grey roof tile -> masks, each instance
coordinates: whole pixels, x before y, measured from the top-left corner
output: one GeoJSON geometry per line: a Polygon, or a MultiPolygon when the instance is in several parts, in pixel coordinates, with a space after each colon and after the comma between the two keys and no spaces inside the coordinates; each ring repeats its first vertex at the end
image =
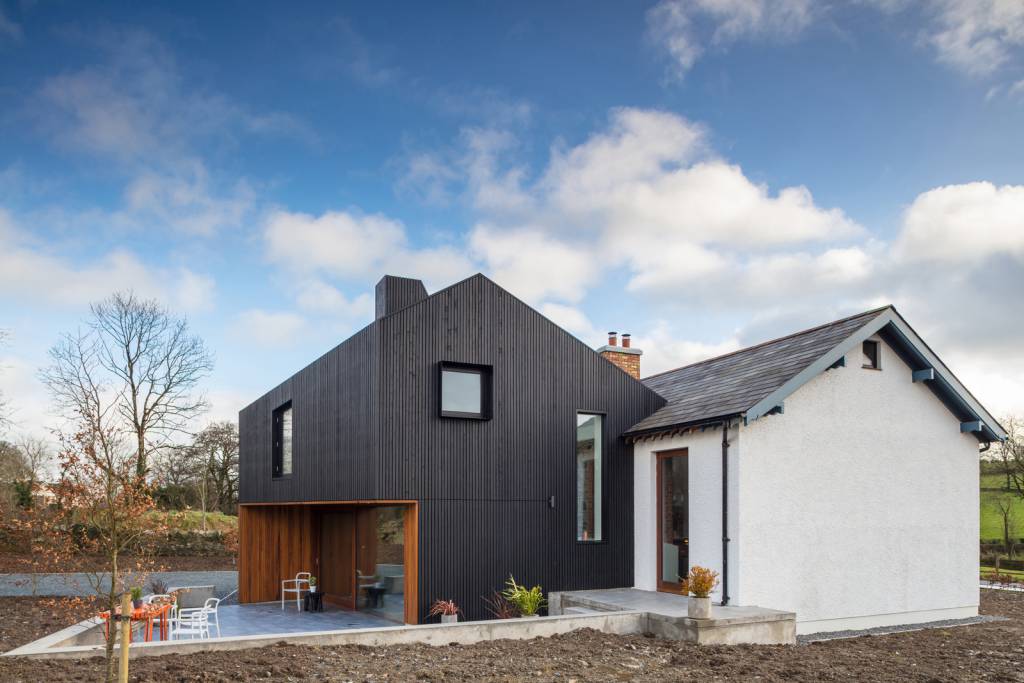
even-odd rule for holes
{"type": "Polygon", "coordinates": [[[666,405],[631,428],[627,434],[656,430],[745,412],[864,325],[887,309],[883,307],[700,362],[642,379],[643,383],[666,399],[666,405]]]}

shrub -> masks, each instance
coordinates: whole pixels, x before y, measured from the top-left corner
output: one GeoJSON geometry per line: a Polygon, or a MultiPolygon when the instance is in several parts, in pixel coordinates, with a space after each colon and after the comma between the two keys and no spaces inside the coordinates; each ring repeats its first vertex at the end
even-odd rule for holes
{"type": "Polygon", "coordinates": [[[137,586],[130,589],[131,598],[133,601],[142,599],[142,588],[137,586]]]}
{"type": "Polygon", "coordinates": [[[518,609],[521,616],[531,616],[537,614],[539,610],[546,606],[546,602],[542,592],[542,588],[538,585],[528,589],[524,586],[517,583],[511,575],[506,583],[507,587],[502,596],[518,609]]]}
{"type": "Polygon", "coordinates": [[[693,566],[686,577],[681,579],[681,591],[683,595],[692,595],[699,598],[706,598],[719,585],[718,572],[699,566],[693,566]]]}
{"type": "Polygon", "coordinates": [[[429,614],[430,617],[439,616],[449,616],[458,614],[462,611],[453,600],[446,600],[436,599],[432,605],[429,614]]]}
{"type": "Polygon", "coordinates": [[[150,582],[150,589],[154,595],[155,594],[160,595],[168,593],[168,583],[158,578],[153,578],[150,582]]]}
{"type": "Polygon", "coordinates": [[[519,616],[518,609],[505,598],[501,592],[493,590],[490,596],[483,597],[487,612],[496,618],[501,619],[507,619],[519,616]]]}

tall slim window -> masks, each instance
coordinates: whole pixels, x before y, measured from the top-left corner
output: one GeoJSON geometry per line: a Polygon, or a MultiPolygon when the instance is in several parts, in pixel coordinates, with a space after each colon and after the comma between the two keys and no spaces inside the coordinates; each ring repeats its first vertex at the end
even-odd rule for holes
{"type": "Polygon", "coordinates": [[[274,410],[273,415],[273,477],[291,476],[293,467],[293,444],[292,433],[293,417],[291,401],[274,410]]]}
{"type": "Polygon", "coordinates": [[[578,413],[576,417],[576,472],[577,480],[576,503],[577,541],[603,541],[602,471],[603,459],[603,419],[601,415],[578,413]]]}

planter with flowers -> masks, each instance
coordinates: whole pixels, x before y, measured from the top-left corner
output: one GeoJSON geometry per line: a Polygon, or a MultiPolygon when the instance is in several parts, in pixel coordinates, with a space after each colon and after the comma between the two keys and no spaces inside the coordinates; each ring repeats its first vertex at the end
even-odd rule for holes
{"type": "Polygon", "coordinates": [[[692,618],[707,619],[711,618],[711,601],[710,594],[719,584],[718,572],[699,566],[693,566],[687,576],[681,580],[681,594],[688,596],[688,616],[692,618]]]}

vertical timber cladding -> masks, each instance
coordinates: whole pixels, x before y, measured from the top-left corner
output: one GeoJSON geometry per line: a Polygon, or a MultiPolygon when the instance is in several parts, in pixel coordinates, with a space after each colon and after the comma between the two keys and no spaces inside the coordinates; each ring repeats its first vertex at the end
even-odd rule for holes
{"type": "MultiPolygon", "coordinates": [[[[321,501],[418,501],[417,617],[423,619],[434,598],[455,599],[469,619],[487,617],[481,598],[512,574],[520,581],[543,585],[544,591],[633,586],[631,450],[619,435],[665,403],[660,397],[483,276],[476,275],[371,324],[244,409],[240,415],[240,503],[297,503],[321,501]],[[605,414],[604,488],[604,542],[575,542],[575,413],[579,410],[605,414]],[[442,360],[481,364],[493,367],[493,419],[485,421],[439,418],[439,365],[442,360]],[[293,407],[294,475],[284,479],[271,478],[271,417],[273,409],[290,399],[293,407]]],[[[260,562],[258,553],[240,560],[240,572],[260,562]]]]}
{"type": "Polygon", "coordinates": [[[541,584],[545,591],[633,586],[632,450],[619,435],[663,404],[662,399],[550,321],[480,275],[435,294],[423,302],[378,321],[380,340],[380,419],[377,428],[380,495],[420,500],[419,614],[423,616],[434,599],[455,599],[470,620],[489,616],[481,599],[511,576],[530,585],[541,584]],[[599,543],[577,543],[575,533],[575,415],[578,410],[605,414],[604,495],[604,540],[599,543]],[[492,366],[493,418],[485,421],[439,418],[439,364],[442,360],[492,366]]]}
{"type": "Polygon", "coordinates": [[[240,505],[239,510],[239,557],[238,566],[240,603],[275,601],[280,599],[281,580],[294,577],[297,572],[314,571],[318,534],[313,513],[308,506],[274,506],[240,505]]]}

